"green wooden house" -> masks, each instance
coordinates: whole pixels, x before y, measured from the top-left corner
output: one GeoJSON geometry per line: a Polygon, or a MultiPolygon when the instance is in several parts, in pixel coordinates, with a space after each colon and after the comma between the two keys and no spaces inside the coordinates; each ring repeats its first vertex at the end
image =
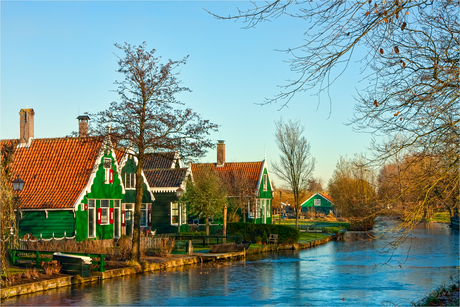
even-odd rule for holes
{"type": "Polygon", "coordinates": [[[332,198],[328,195],[324,193],[316,193],[313,195],[304,202],[301,205],[301,212],[304,213],[310,212],[313,213],[323,214],[327,215],[331,213],[335,214],[335,207],[332,202],[332,198]]]}
{"type": "MultiPolygon", "coordinates": [[[[217,148],[217,163],[198,163],[192,164],[192,172],[194,177],[199,173],[199,169],[204,167],[209,168],[213,168],[223,179],[229,186],[229,201],[237,201],[241,204],[236,212],[240,219],[239,221],[258,224],[272,224],[272,208],[273,190],[266,160],[255,162],[225,162],[225,145],[224,141],[218,141],[217,148]]],[[[228,213],[228,218],[232,215],[228,213]]]]}
{"type": "Polygon", "coordinates": [[[167,153],[159,153],[146,155],[145,157],[143,170],[145,174],[149,187],[149,191],[154,195],[154,200],[152,205],[151,226],[153,230],[160,234],[167,233],[176,233],[187,229],[187,214],[186,207],[181,204],[175,192],[180,188],[185,191],[186,187],[186,179],[190,176],[191,172],[189,168],[184,168],[178,154],[179,153],[169,152],[167,153]]]}
{"type": "Polygon", "coordinates": [[[79,117],[80,125],[80,137],[52,138],[34,139],[34,109],[21,109],[20,114],[20,137],[13,156],[11,171],[14,177],[18,176],[25,182],[24,189],[18,193],[20,200],[18,209],[19,223],[19,235],[31,234],[36,237],[49,238],[75,237],[79,241],[87,238],[102,239],[109,239],[118,235],[117,231],[121,222],[121,203],[124,193],[124,188],[120,177],[117,171],[117,161],[109,138],[93,137],[87,137],[87,117],[79,117]]]}
{"type": "MultiPolygon", "coordinates": [[[[131,150],[128,149],[122,152],[117,150],[117,157],[119,161],[119,167],[118,171],[121,176],[125,190],[121,203],[121,229],[117,232],[123,235],[131,236],[133,232],[134,220],[134,211],[136,191],[136,181],[137,159],[133,154],[131,150]]],[[[143,195],[141,207],[141,213],[140,224],[142,231],[152,231],[151,227],[152,225],[152,204],[155,198],[151,191],[144,173],[142,171],[143,185],[143,195]]]]}

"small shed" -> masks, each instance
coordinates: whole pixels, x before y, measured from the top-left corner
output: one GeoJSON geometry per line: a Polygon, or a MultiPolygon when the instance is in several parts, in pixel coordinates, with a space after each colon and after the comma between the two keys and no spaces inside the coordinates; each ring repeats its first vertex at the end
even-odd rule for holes
{"type": "Polygon", "coordinates": [[[301,205],[301,212],[303,213],[312,212],[317,213],[321,213],[327,215],[331,213],[335,214],[335,207],[332,202],[333,202],[332,198],[328,195],[324,193],[316,193],[313,195],[304,202],[301,205]]]}

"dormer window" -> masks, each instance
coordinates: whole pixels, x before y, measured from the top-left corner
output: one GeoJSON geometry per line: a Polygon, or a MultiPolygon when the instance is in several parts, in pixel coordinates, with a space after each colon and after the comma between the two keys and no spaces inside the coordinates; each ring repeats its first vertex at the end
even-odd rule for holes
{"type": "Polygon", "coordinates": [[[128,189],[135,189],[136,185],[136,174],[134,173],[125,173],[125,188],[128,189]]]}
{"type": "Polygon", "coordinates": [[[111,167],[112,161],[110,158],[104,158],[103,165],[105,173],[105,179],[104,183],[107,184],[112,183],[113,181],[113,171],[111,167]]]}

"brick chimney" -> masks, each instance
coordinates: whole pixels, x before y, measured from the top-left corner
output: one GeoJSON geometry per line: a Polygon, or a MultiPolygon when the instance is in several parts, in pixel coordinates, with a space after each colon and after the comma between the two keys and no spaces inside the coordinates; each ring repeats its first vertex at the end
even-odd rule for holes
{"type": "Polygon", "coordinates": [[[33,109],[29,108],[30,109],[21,109],[19,113],[20,117],[20,132],[19,139],[20,143],[26,143],[28,142],[30,138],[34,138],[34,117],[35,113],[33,109]]]}
{"type": "Polygon", "coordinates": [[[217,149],[217,167],[223,167],[225,163],[225,145],[224,140],[218,140],[217,149]]]}
{"type": "Polygon", "coordinates": [[[88,122],[90,118],[86,115],[82,115],[77,117],[79,124],[79,137],[88,137],[88,122]]]}

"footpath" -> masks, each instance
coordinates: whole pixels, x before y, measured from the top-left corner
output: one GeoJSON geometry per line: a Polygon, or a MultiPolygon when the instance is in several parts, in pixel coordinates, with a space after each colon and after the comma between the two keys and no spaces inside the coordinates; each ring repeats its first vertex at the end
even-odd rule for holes
{"type": "Polygon", "coordinates": [[[195,253],[192,255],[172,255],[166,258],[146,256],[141,258],[141,263],[137,266],[132,266],[114,269],[103,272],[93,272],[91,277],[84,278],[80,276],[68,276],[31,283],[18,285],[7,287],[1,289],[1,300],[16,296],[80,284],[99,282],[105,279],[156,271],[165,270],[171,268],[216,261],[228,261],[245,259],[247,255],[256,254],[286,250],[302,250],[325,244],[337,238],[337,235],[333,235],[307,243],[299,243],[283,245],[269,245],[261,247],[249,249],[241,252],[208,254],[204,253],[195,253]]]}

